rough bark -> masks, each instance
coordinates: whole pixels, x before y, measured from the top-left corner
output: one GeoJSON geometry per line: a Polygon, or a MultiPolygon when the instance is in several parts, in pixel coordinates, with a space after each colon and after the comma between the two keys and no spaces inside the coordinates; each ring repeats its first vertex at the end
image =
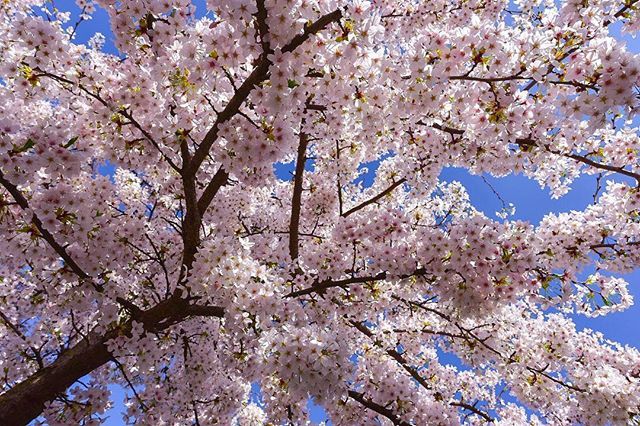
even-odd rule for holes
{"type": "Polygon", "coordinates": [[[0,396],[0,426],[25,425],[39,416],[47,403],[65,392],[75,382],[110,361],[112,357],[106,346],[108,341],[119,336],[129,334],[133,320],[141,322],[147,331],[161,331],[192,316],[223,318],[225,309],[217,306],[191,305],[186,300],[178,297],[172,297],[145,311],[139,310],[125,300],[118,300],[131,312],[131,319],[106,333],[90,332],[85,338],[63,353],[49,365],[41,369],[0,396]]]}
{"type": "Polygon", "coordinates": [[[58,395],[63,394],[74,382],[108,362],[111,357],[106,345],[108,340],[117,336],[117,331],[102,335],[92,332],[83,340],[64,353],[50,365],[42,369],[0,396],[0,425],[24,425],[36,418],[41,414],[46,404],[58,395]]]}

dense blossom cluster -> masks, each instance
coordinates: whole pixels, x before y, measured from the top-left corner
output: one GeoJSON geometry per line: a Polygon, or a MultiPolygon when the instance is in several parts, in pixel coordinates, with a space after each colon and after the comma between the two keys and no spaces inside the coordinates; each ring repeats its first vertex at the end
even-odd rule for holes
{"type": "Polygon", "coordinates": [[[459,0],[408,1],[264,0],[209,0],[197,7],[189,0],[78,0],[79,22],[47,0],[0,1],[0,252],[1,424],[99,424],[110,406],[110,385],[127,388],[126,421],[132,424],[302,424],[309,420],[308,398],[324,407],[333,424],[451,425],[456,424],[623,424],[640,416],[640,352],[573,325],[570,315],[602,315],[627,308],[633,302],[625,281],[617,276],[640,265],[640,140],[634,123],[639,106],[640,59],[611,34],[613,24],[632,34],[640,27],[638,0],[555,1],[459,0]],[[608,181],[584,210],[546,216],[538,225],[508,219],[508,209],[496,221],[473,208],[462,185],[438,180],[446,166],[495,175],[524,174],[561,197],[581,174],[599,174],[608,181]],[[116,54],[103,51],[107,37],[97,33],[85,44],[77,41],[76,31],[99,7],[108,12],[116,54]],[[291,172],[290,180],[276,177],[275,163],[291,172]],[[466,369],[447,364],[448,355],[462,360],[466,369]]]}

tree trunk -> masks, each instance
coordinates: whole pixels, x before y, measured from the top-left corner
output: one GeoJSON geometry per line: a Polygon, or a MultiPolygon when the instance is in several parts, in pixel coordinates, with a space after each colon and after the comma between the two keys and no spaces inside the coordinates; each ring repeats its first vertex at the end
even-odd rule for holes
{"type": "Polygon", "coordinates": [[[111,356],[107,349],[106,342],[117,335],[116,331],[102,335],[92,332],[85,338],[63,354],[50,365],[42,369],[0,396],[0,425],[12,426],[17,425],[25,425],[39,416],[42,412],[47,402],[64,393],[74,382],[95,370],[110,360],[111,356]]]}
{"type": "Polygon", "coordinates": [[[108,362],[112,357],[107,348],[106,342],[121,335],[130,335],[133,320],[142,323],[146,331],[158,331],[163,330],[192,316],[205,317],[224,318],[225,311],[223,307],[207,305],[190,305],[187,300],[180,298],[181,292],[177,290],[174,295],[146,311],[142,311],[126,300],[117,297],[118,302],[129,309],[132,318],[120,324],[120,326],[103,334],[92,331],[82,340],[62,354],[51,364],[35,373],[0,396],[0,426],[26,425],[41,414],[47,402],[62,394],[76,381],[108,362]]]}

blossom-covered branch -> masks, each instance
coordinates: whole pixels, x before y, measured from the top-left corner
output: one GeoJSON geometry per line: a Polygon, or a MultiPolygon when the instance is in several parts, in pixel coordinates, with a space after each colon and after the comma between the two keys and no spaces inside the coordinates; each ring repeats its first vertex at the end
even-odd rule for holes
{"type": "Polygon", "coordinates": [[[126,424],[301,424],[307,422],[310,397],[335,425],[404,424],[621,424],[638,417],[640,402],[640,351],[574,325],[574,315],[593,317],[621,311],[634,304],[630,284],[621,275],[640,266],[640,139],[635,124],[640,107],[640,59],[618,36],[640,29],[637,1],[394,1],[274,0],[141,1],[79,0],[72,14],[41,0],[0,1],[0,250],[4,254],[0,266],[0,424],[26,424],[35,419],[57,424],[101,423],[114,404],[110,394],[115,385],[126,390],[126,424]],[[481,176],[526,175],[555,197],[562,197],[582,175],[598,176],[585,208],[546,215],[536,223],[513,219],[516,206],[506,206],[494,216],[475,207],[462,184],[442,177],[453,166],[481,176]],[[110,34],[85,34],[100,16],[108,16],[110,34]],[[254,404],[256,389],[263,404],[254,404]]]}

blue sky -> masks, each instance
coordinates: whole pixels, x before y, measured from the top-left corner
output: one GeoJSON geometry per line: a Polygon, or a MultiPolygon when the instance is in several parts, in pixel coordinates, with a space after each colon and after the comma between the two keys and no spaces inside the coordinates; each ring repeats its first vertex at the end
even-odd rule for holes
{"type": "MultiPolygon", "coordinates": [[[[522,176],[512,176],[504,178],[473,176],[462,169],[449,168],[443,172],[442,179],[446,181],[457,180],[465,185],[474,206],[489,216],[496,218],[495,213],[503,207],[494,189],[505,202],[515,204],[516,212],[512,218],[526,220],[536,225],[549,212],[564,212],[583,209],[593,201],[592,196],[596,187],[595,176],[586,176],[579,179],[572,185],[572,190],[560,199],[551,199],[548,190],[542,189],[537,183],[522,176]]],[[[640,325],[640,270],[624,276],[630,283],[630,291],[639,303],[623,312],[613,313],[603,317],[594,318],[574,317],[579,328],[589,328],[602,332],[607,338],[636,347],[640,347],[640,334],[636,331],[640,325]]],[[[108,15],[99,8],[91,20],[80,24],[77,34],[77,42],[85,43],[95,32],[102,32],[106,37],[105,50],[116,53],[108,23],[108,15]]],[[[123,408],[122,400],[124,395],[124,389],[113,387],[112,392],[117,405],[109,412],[110,416],[106,424],[112,426],[123,424],[120,414],[123,408]]],[[[60,0],[57,5],[60,9],[72,11],[73,15],[77,16],[78,10],[72,0],[60,0]]],[[[312,420],[318,422],[326,419],[323,410],[311,404],[312,420]]],[[[640,43],[627,36],[626,40],[631,50],[640,52],[640,43]]],[[[281,166],[276,168],[279,176],[287,179],[289,167],[281,166]]],[[[205,11],[202,0],[196,0],[197,14],[202,15],[205,11]]],[[[613,34],[619,35],[616,27],[613,34]]]]}

